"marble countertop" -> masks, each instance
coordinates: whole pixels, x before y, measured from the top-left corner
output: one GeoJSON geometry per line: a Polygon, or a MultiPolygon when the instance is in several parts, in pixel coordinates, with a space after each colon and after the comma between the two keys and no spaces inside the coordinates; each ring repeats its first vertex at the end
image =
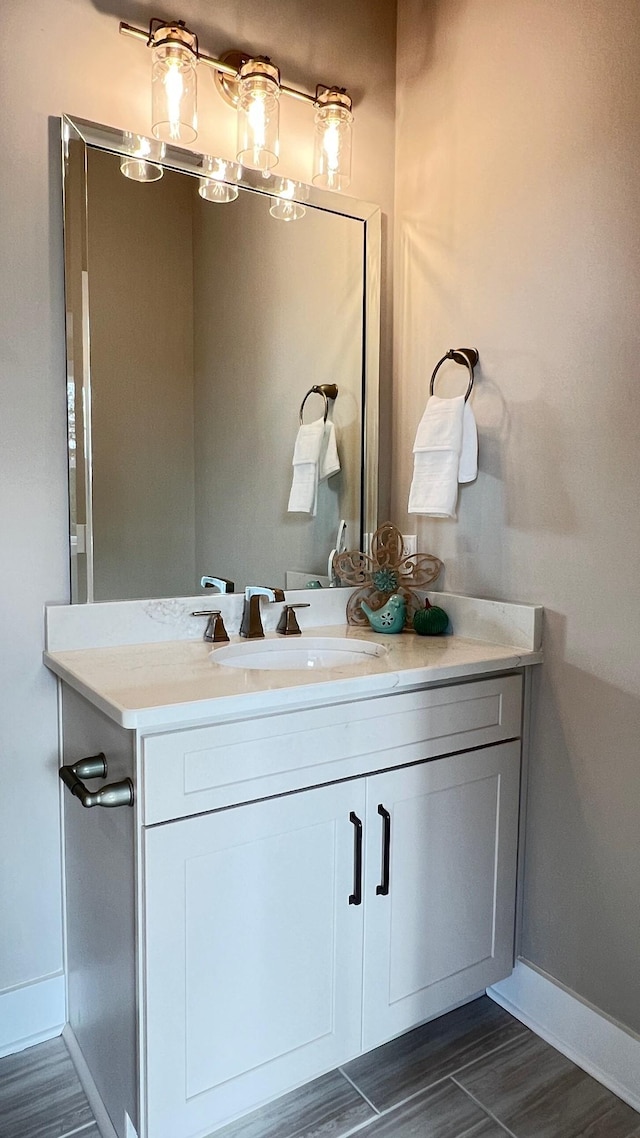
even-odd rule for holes
{"type": "Polygon", "coordinates": [[[364,629],[334,624],[313,629],[313,636],[362,638],[383,645],[385,654],[355,664],[311,671],[264,671],[225,666],[215,662],[215,648],[203,641],[179,640],[44,652],[44,662],[53,672],[122,727],[144,731],[175,728],[266,713],[368,698],[427,684],[473,677],[541,662],[541,651],[457,636],[421,637],[410,631],[397,635],[378,634],[364,629]]]}

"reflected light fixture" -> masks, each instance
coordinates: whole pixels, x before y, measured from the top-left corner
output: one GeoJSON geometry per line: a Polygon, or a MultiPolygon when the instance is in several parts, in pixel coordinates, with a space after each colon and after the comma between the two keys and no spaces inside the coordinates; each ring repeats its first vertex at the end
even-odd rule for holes
{"type": "Polygon", "coordinates": [[[121,158],[120,169],[123,175],[131,180],[141,182],[150,182],[158,180],[163,177],[163,167],[157,164],[165,158],[165,143],[155,138],[151,139],[141,135],[126,131],[123,135],[123,148],[127,153],[121,158]]]}
{"type": "Polygon", "coordinates": [[[230,203],[238,198],[239,191],[237,185],[231,184],[240,177],[240,168],[234,163],[215,157],[205,156],[202,163],[203,176],[199,178],[199,186],[198,193],[205,200],[222,204],[230,203]]]}
{"type": "Polygon", "coordinates": [[[148,32],[121,21],[120,34],[143,40],[152,51],[152,133],[156,139],[177,145],[190,144],[197,136],[197,66],[201,64],[213,70],[219,92],[237,111],[237,159],[244,166],[267,174],[279,161],[279,101],[282,94],[316,107],[313,183],[329,190],[342,191],[349,186],[351,174],[352,99],[344,88],[317,84],[314,95],[282,83],[279,69],[268,57],[235,51],[228,52],[219,59],[202,53],[199,49],[197,36],[186,27],[184,21],[169,21],[155,18],[150,21],[148,32]]]}
{"type": "Polygon", "coordinates": [[[278,185],[274,188],[276,196],[271,196],[270,215],[279,220],[287,222],[298,220],[305,216],[306,210],[298,199],[304,192],[304,188],[301,184],[285,178],[277,179],[278,185]]]}

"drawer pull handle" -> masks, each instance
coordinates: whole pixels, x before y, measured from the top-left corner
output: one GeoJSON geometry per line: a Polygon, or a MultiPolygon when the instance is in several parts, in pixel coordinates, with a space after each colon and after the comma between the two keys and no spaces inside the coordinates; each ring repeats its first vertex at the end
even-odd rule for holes
{"type": "Polygon", "coordinates": [[[87,808],[98,806],[113,808],[124,805],[133,806],[134,798],[133,782],[129,778],[103,786],[95,791],[90,791],[81,779],[107,777],[107,763],[104,753],[100,754],[80,760],[72,765],[63,765],[59,770],[59,777],[74,796],[78,798],[83,806],[87,808]]]}
{"type": "Polygon", "coordinates": [[[360,905],[362,901],[362,843],[363,831],[362,822],[352,810],[348,818],[354,827],[354,872],[353,891],[349,898],[349,905],[360,905]]]}
{"type": "Polygon", "coordinates": [[[380,884],[376,888],[376,894],[385,896],[389,894],[390,876],[390,852],[391,830],[391,814],[379,803],[377,810],[383,821],[382,869],[382,879],[380,884]]]}

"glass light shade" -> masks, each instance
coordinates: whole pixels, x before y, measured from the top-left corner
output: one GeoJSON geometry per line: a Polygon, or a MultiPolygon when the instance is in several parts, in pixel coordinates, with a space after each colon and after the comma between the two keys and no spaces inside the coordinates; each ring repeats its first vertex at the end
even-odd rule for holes
{"type": "Polygon", "coordinates": [[[298,220],[305,216],[306,210],[298,199],[304,195],[305,187],[289,179],[278,179],[277,196],[271,196],[270,215],[279,220],[288,222],[298,220]]]}
{"type": "Polygon", "coordinates": [[[164,159],[166,148],[164,142],[130,132],[123,132],[123,144],[127,154],[121,158],[120,169],[122,174],[131,180],[142,182],[152,182],[163,177],[163,167],[157,164],[164,159]]]}
{"type": "Polygon", "coordinates": [[[353,116],[351,112],[352,103],[350,97],[342,90],[332,88],[319,95],[315,120],[314,171],[312,180],[315,185],[334,191],[343,191],[349,186],[351,178],[351,149],[353,116]]]}
{"type": "Polygon", "coordinates": [[[244,64],[240,70],[238,81],[237,130],[237,160],[248,168],[266,172],[277,164],[279,157],[279,113],[280,75],[278,69],[267,60],[253,59],[244,64]]]}
{"type": "Polygon", "coordinates": [[[196,71],[197,57],[195,53],[196,38],[186,28],[167,26],[156,30],[152,47],[152,133],[157,138],[173,144],[190,144],[197,136],[197,84],[196,71]]]}
{"type": "Polygon", "coordinates": [[[227,204],[237,199],[239,192],[238,187],[232,183],[238,180],[240,173],[239,167],[235,163],[212,157],[204,157],[203,162],[203,177],[199,178],[199,186],[198,193],[205,200],[222,204],[227,204]]]}

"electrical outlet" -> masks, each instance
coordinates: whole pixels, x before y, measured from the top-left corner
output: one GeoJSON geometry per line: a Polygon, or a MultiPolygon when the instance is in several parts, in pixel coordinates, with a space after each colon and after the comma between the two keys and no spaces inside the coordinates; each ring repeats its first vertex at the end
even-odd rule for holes
{"type": "Polygon", "coordinates": [[[402,534],[406,555],[413,555],[417,553],[417,534],[410,534],[408,535],[402,534]]]}

